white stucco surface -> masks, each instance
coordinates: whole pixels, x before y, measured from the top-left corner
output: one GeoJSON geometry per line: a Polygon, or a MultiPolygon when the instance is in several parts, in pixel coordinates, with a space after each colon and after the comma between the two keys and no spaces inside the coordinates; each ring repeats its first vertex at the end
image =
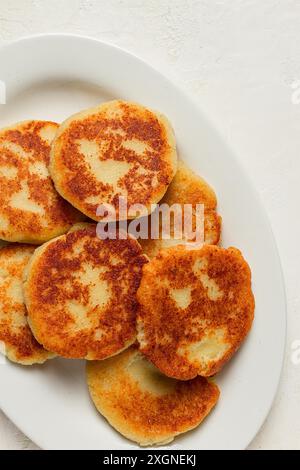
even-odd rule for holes
{"type": "MultiPolygon", "coordinates": [[[[286,358],[280,387],[270,415],[259,433],[250,445],[250,449],[300,449],[300,354],[294,353],[292,347],[300,337],[300,225],[298,204],[300,200],[300,90],[300,56],[299,52],[300,34],[300,2],[295,0],[74,0],[0,0],[0,45],[22,36],[47,32],[67,32],[93,36],[127,49],[150,63],[192,94],[203,110],[229,142],[252,179],[265,205],[275,234],[281,258],[286,285],[288,309],[288,332],[286,358]]],[[[36,448],[0,411],[0,449],[30,449],[36,448]]]]}

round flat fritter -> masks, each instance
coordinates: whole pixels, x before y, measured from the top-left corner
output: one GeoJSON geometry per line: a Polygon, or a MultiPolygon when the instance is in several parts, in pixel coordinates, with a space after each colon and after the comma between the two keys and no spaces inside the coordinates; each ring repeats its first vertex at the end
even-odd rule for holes
{"type": "Polygon", "coordinates": [[[87,364],[87,380],[91,397],[97,409],[109,422],[114,428],[126,437],[142,445],[165,444],[173,440],[175,436],[188,431],[198,426],[209,413],[216,403],[219,397],[219,389],[215,384],[202,377],[198,377],[192,380],[182,382],[164,376],[133,346],[119,355],[104,361],[92,361],[87,364]]]}
{"type": "Polygon", "coordinates": [[[31,365],[35,363],[43,363],[54,355],[43,349],[41,345],[37,343],[29,327],[27,320],[27,314],[23,296],[22,281],[23,272],[34,251],[34,247],[29,245],[15,244],[11,244],[0,249],[0,341],[3,343],[1,349],[11,361],[26,365],[31,365]]]}
{"type": "Polygon", "coordinates": [[[168,376],[184,380],[191,379],[197,375],[210,376],[218,372],[221,368],[233,355],[247,335],[251,327],[254,314],[254,299],[251,288],[251,270],[238,249],[232,248],[225,249],[215,246],[206,245],[199,249],[192,250],[182,246],[162,250],[143,270],[142,280],[137,295],[140,306],[137,317],[138,331],[138,339],[141,351],[163,372],[168,376]]]}
{"type": "Polygon", "coordinates": [[[66,120],[60,127],[52,147],[50,169],[57,191],[74,206],[89,217],[96,221],[101,220],[101,214],[97,213],[97,208],[102,204],[110,204],[116,211],[115,217],[111,216],[112,221],[136,217],[135,212],[124,218],[119,212],[119,196],[126,197],[129,206],[137,203],[145,205],[145,213],[149,212],[151,203],[156,203],[163,197],[176,171],[177,157],[174,133],[167,119],[162,115],[135,103],[115,100],[82,112],[75,115],[66,120]]]}
{"type": "MultiPolygon", "coordinates": [[[[171,217],[170,224],[170,239],[163,239],[162,230],[162,218],[157,221],[159,225],[159,238],[155,238],[143,239],[139,240],[145,253],[151,258],[156,256],[160,250],[181,244],[195,241],[195,234],[206,244],[214,245],[219,243],[221,232],[221,225],[222,219],[217,213],[216,209],[217,205],[217,199],[214,191],[205,180],[193,172],[181,159],[178,163],[177,171],[164,197],[160,202],[160,206],[166,204],[170,207],[175,204],[180,205],[182,210],[182,222],[187,212],[184,205],[188,204],[192,206],[192,215],[191,219],[193,234],[193,238],[187,238],[182,230],[182,237],[175,238],[174,227],[174,218],[171,217]],[[200,218],[198,227],[196,227],[196,204],[203,205],[203,218],[200,218]]],[[[153,214],[151,223],[151,215],[147,224],[154,223],[153,214]]]]}
{"type": "Polygon", "coordinates": [[[67,231],[73,224],[83,219],[82,215],[58,195],[55,189],[48,170],[51,143],[58,128],[58,124],[46,121],[25,121],[8,128],[0,130],[0,239],[8,241],[40,244],[67,231]]]}
{"type": "Polygon", "coordinates": [[[136,337],[136,329],[135,325],[137,304],[136,292],[139,285],[143,266],[148,260],[141,252],[141,247],[135,239],[100,240],[96,234],[96,225],[90,224],[80,225],[74,230],[49,242],[37,249],[28,267],[24,287],[25,297],[31,329],[39,342],[47,349],[67,358],[103,359],[119,352],[134,342],[136,337]]]}

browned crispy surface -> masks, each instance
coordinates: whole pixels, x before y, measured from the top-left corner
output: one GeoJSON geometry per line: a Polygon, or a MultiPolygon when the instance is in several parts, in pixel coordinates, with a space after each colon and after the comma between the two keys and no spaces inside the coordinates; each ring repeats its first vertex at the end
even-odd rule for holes
{"type": "Polygon", "coordinates": [[[13,361],[26,365],[43,362],[52,356],[40,346],[35,339],[28,325],[26,316],[27,314],[23,298],[22,287],[22,279],[23,271],[34,251],[34,246],[13,244],[0,249],[0,341],[4,342],[6,355],[13,361]]]}
{"type": "Polygon", "coordinates": [[[159,201],[164,194],[176,171],[176,154],[174,134],[167,120],[161,115],[139,105],[122,101],[112,101],[90,110],[77,114],[62,124],[56,137],[51,155],[51,161],[50,170],[57,189],[66,199],[88,216],[95,220],[101,220],[96,214],[97,206],[104,203],[112,204],[117,209],[119,196],[127,196],[129,205],[137,203],[143,204],[149,208],[150,204],[159,201]],[[116,181],[112,181],[113,175],[119,172],[119,177],[116,181]],[[110,176],[105,178],[107,171],[110,176]]]}
{"type": "Polygon", "coordinates": [[[38,250],[29,266],[27,279],[25,283],[25,297],[29,315],[30,324],[38,341],[47,349],[53,351],[62,356],[72,358],[102,359],[118,352],[133,342],[136,336],[135,321],[137,304],[136,291],[140,282],[142,267],[148,260],[142,255],[140,246],[134,239],[120,240],[101,240],[96,236],[95,225],[87,225],[49,242],[38,250]]]}
{"type": "Polygon", "coordinates": [[[219,389],[215,384],[202,377],[198,377],[192,380],[182,382],[162,376],[154,366],[149,367],[149,363],[133,346],[117,356],[103,361],[94,361],[87,364],[87,379],[91,397],[97,409],[110,423],[117,430],[126,437],[143,445],[147,445],[170,442],[177,435],[193,428],[200,424],[216,403],[219,397],[219,389]]]}
{"type": "MultiPolygon", "coordinates": [[[[183,209],[182,215],[184,220],[184,204],[191,204],[193,207],[193,216],[192,220],[194,232],[196,228],[195,221],[195,209],[197,204],[203,204],[204,208],[204,243],[213,245],[219,243],[221,231],[221,218],[217,213],[216,209],[217,205],[217,199],[213,190],[204,179],[194,173],[183,161],[179,161],[177,172],[160,204],[166,204],[171,207],[174,204],[180,204],[183,209]]],[[[175,240],[162,240],[161,227],[160,225],[160,239],[139,240],[145,253],[151,258],[157,255],[160,250],[175,244],[175,240]]],[[[186,243],[184,238],[181,240],[176,240],[176,244],[186,243]]],[[[173,238],[173,231],[171,235],[173,238]]]]}
{"type": "Polygon", "coordinates": [[[184,380],[193,378],[197,375],[210,376],[218,372],[238,348],[251,328],[254,312],[254,299],[251,289],[251,273],[249,267],[238,250],[234,248],[226,249],[208,245],[198,250],[187,250],[182,245],[162,251],[143,270],[143,277],[137,294],[140,307],[138,314],[138,338],[141,350],[159,369],[169,376],[184,380]]]}
{"type": "Polygon", "coordinates": [[[82,219],[81,215],[63,199],[56,192],[48,171],[48,167],[50,155],[50,145],[58,127],[56,123],[45,121],[26,121],[9,128],[0,131],[0,238],[5,240],[32,243],[40,243],[67,231],[72,224],[82,219]]]}

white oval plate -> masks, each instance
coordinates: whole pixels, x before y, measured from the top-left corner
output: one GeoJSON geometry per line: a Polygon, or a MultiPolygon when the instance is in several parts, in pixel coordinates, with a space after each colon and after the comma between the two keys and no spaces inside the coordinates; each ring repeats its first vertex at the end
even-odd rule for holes
{"type": "MultiPolygon", "coordinates": [[[[251,333],[238,353],[216,378],[221,390],[221,398],[216,408],[200,427],[176,439],[168,448],[173,449],[241,449],[246,447],[260,428],[271,406],[279,381],[284,351],[286,321],[284,289],[279,260],[272,233],[264,210],[248,179],[231,151],[195,105],[178,89],[164,77],[140,60],[124,51],[93,39],[67,35],[45,35],[16,41],[0,49],[0,79],[7,84],[7,104],[0,106],[0,126],[26,119],[50,119],[60,121],[78,110],[115,98],[133,100],[163,112],[169,117],[175,129],[180,154],[194,170],[207,179],[216,190],[219,202],[219,211],[223,218],[223,243],[225,247],[233,245],[240,248],[251,266],[256,304],[256,317],[251,333]]],[[[0,404],[3,410],[21,430],[40,446],[47,449],[128,449],[137,447],[114,431],[96,411],[91,402],[86,388],[83,362],[54,359],[43,366],[23,367],[6,362],[0,369],[1,377],[0,404]]]]}

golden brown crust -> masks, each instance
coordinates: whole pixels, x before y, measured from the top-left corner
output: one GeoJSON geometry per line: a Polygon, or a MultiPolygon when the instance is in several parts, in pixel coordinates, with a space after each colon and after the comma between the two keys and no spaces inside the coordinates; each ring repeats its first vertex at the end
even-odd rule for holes
{"type": "Polygon", "coordinates": [[[178,163],[177,172],[165,196],[165,198],[170,205],[177,203],[183,204],[188,203],[194,205],[203,203],[208,210],[215,210],[217,205],[217,199],[214,191],[205,180],[195,173],[181,160],[178,163]]]}
{"type": "MultiPolygon", "coordinates": [[[[177,171],[167,191],[160,204],[166,204],[171,207],[174,204],[180,204],[183,209],[183,219],[184,217],[184,204],[192,204],[194,212],[197,204],[204,204],[204,243],[213,245],[218,244],[220,240],[222,219],[217,212],[217,199],[213,190],[204,179],[194,173],[183,161],[179,160],[177,171]]],[[[163,240],[160,225],[160,239],[155,239],[139,240],[145,253],[151,258],[155,257],[161,249],[167,248],[176,244],[185,244],[187,240],[163,240]]],[[[195,215],[193,215],[193,232],[196,228],[195,223],[195,215]]],[[[150,223],[150,215],[149,217],[149,225],[150,223]]],[[[173,232],[171,231],[172,238],[173,232]]]]}
{"type": "Polygon", "coordinates": [[[58,127],[56,123],[45,121],[26,121],[0,131],[0,238],[4,240],[39,244],[67,231],[69,227],[77,221],[82,220],[83,216],[58,195],[51,180],[48,169],[51,142],[58,127]]]}
{"type": "MultiPolygon", "coordinates": [[[[73,116],[62,124],[52,147],[50,171],[56,187],[59,193],[81,211],[94,220],[101,220],[96,214],[97,207],[101,204],[109,203],[118,209],[118,196],[127,196],[129,206],[136,203],[143,204],[149,209],[151,204],[159,201],[164,194],[175,173],[177,156],[174,134],[166,118],[163,116],[137,104],[123,101],[112,101],[73,116]]],[[[117,220],[121,216],[117,210],[117,220]]]]}
{"type": "Polygon", "coordinates": [[[136,347],[132,346],[121,354],[105,361],[89,362],[87,366],[87,379],[91,397],[97,409],[110,423],[117,430],[126,437],[143,445],[164,444],[173,440],[176,435],[183,433],[198,426],[209,413],[216,403],[219,397],[219,388],[214,384],[201,376],[189,381],[181,382],[162,376],[157,369],[150,365],[146,359],[138,352],[136,347]]]}
{"type": "Polygon", "coordinates": [[[44,349],[35,339],[31,331],[27,322],[27,314],[22,291],[22,277],[24,269],[32,255],[35,248],[29,245],[15,244],[0,248],[0,339],[4,344],[5,353],[10,360],[25,365],[30,365],[36,363],[42,363],[54,355],[44,349]]]}
{"type": "Polygon", "coordinates": [[[142,266],[147,262],[147,258],[141,252],[141,247],[134,239],[118,240],[100,240],[96,234],[96,224],[85,225],[49,242],[37,250],[30,263],[24,286],[30,324],[35,336],[45,348],[65,357],[74,358],[101,359],[117,353],[134,342],[136,337],[135,322],[137,304],[136,293],[141,277],[142,266]]]}
{"type": "Polygon", "coordinates": [[[191,379],[197,375],[210,376],[218,372],[238,348],[251,328],[254,314],[254,299],[251,289],[251,273],[249,267],[238,250],[234,248],[226,249],[208,245],[198,250],[189,250],[183,246],[179,246],[164,250],[143,269],[143,276],[137,295],[140,306],[138,313],[138,339],[141,350],[159,369],[169,376],[184,380],[191,379]]]}

